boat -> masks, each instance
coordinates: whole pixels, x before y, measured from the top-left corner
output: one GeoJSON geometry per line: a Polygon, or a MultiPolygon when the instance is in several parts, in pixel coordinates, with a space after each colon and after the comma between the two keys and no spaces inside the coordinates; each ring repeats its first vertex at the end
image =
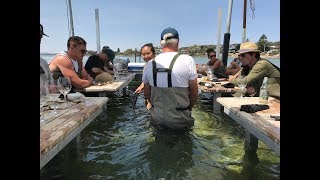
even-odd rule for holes
{"type": "Polygon", "coordinates": [[[128,62],[128,72],[133,73],[137,74],[136,75],[134,79],[134,81],[141,81],[142,77],[143,69],[145,65],[144,61],[143,63],[130,62],[129,64],[128,62]]]}
{"type": "Polygon", "coordinates": [[[137,74],[142,74],[143,69],[145,65],[145,63],[130,63],[132,62],[128,63],[128,70],[129,72],[133,72],[137,74]]]}

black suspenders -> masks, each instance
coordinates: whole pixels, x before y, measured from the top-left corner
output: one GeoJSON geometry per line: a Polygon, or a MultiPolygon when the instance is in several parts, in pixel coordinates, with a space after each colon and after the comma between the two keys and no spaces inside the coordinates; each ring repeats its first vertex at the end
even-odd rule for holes
{"type": "Polygon", "coordinates": [[[169,69],[163,68],[156,68],[156,64],[155,60],[152,61],[153,69],[153,75],[154,87],[157,87],[157,72],[167,72],[168,74],[168,87],[172,87],[172,83],[171,74],[173,66],[176,60],[180,54],[178,54],[180,53],[176,54],[173,58],[169,67],[169,69]]]}

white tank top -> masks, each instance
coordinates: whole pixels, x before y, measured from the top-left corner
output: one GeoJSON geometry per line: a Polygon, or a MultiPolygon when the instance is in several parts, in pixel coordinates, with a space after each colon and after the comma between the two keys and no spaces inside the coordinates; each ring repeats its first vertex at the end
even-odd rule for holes
{"type": "Polygon", "coordinates": [[[67,56],[71,61],[74,67],[74,70],[79,73],[81,72],[78,72],[79,68],[78,62],[77,61],[72,59],[67,53],[66,51],[61,51],[63,52],[59,52],[56,56],[61,55],[67,56]]]}

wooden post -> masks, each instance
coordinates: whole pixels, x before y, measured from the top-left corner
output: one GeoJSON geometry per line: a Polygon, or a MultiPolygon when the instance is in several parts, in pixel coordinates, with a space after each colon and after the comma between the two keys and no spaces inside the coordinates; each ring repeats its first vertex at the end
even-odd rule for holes
{"type": "Polygon", "coordinates": [[[252,152],[256,152],[256,151],[258,147],[258,141],[257,137],[256,137],[246,130],[245,142],[244,145],[245,151],[252,152]]]}

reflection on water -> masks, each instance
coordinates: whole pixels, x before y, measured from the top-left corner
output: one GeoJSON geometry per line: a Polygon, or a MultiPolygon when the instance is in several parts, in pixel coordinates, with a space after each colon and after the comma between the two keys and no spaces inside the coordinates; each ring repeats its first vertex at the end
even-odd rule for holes
{"type": "Polygon", "coordinates": [[[135,111],[131,107],[132,92],[141,83],[130,83],[128,94],[124,97],[122,93],[109,94],[108,109],[97,117],[81,134],[81,148],[76,150],[76,145],[74,140],[70,143],[47,164],[40,172],[41,179],[146,179],[244,179],[280,179],[280,158],[263,143],[259,142],[258,154],[244,154],[244,129],[225,115],[216,115],[212,113],[212,101],[201,97],[193,110],[193,116],[195,120],[194,130],[186,134],[159,133],[149,126],[150,115],[145,108],[142,93],[138,98],[135,111]]]}

